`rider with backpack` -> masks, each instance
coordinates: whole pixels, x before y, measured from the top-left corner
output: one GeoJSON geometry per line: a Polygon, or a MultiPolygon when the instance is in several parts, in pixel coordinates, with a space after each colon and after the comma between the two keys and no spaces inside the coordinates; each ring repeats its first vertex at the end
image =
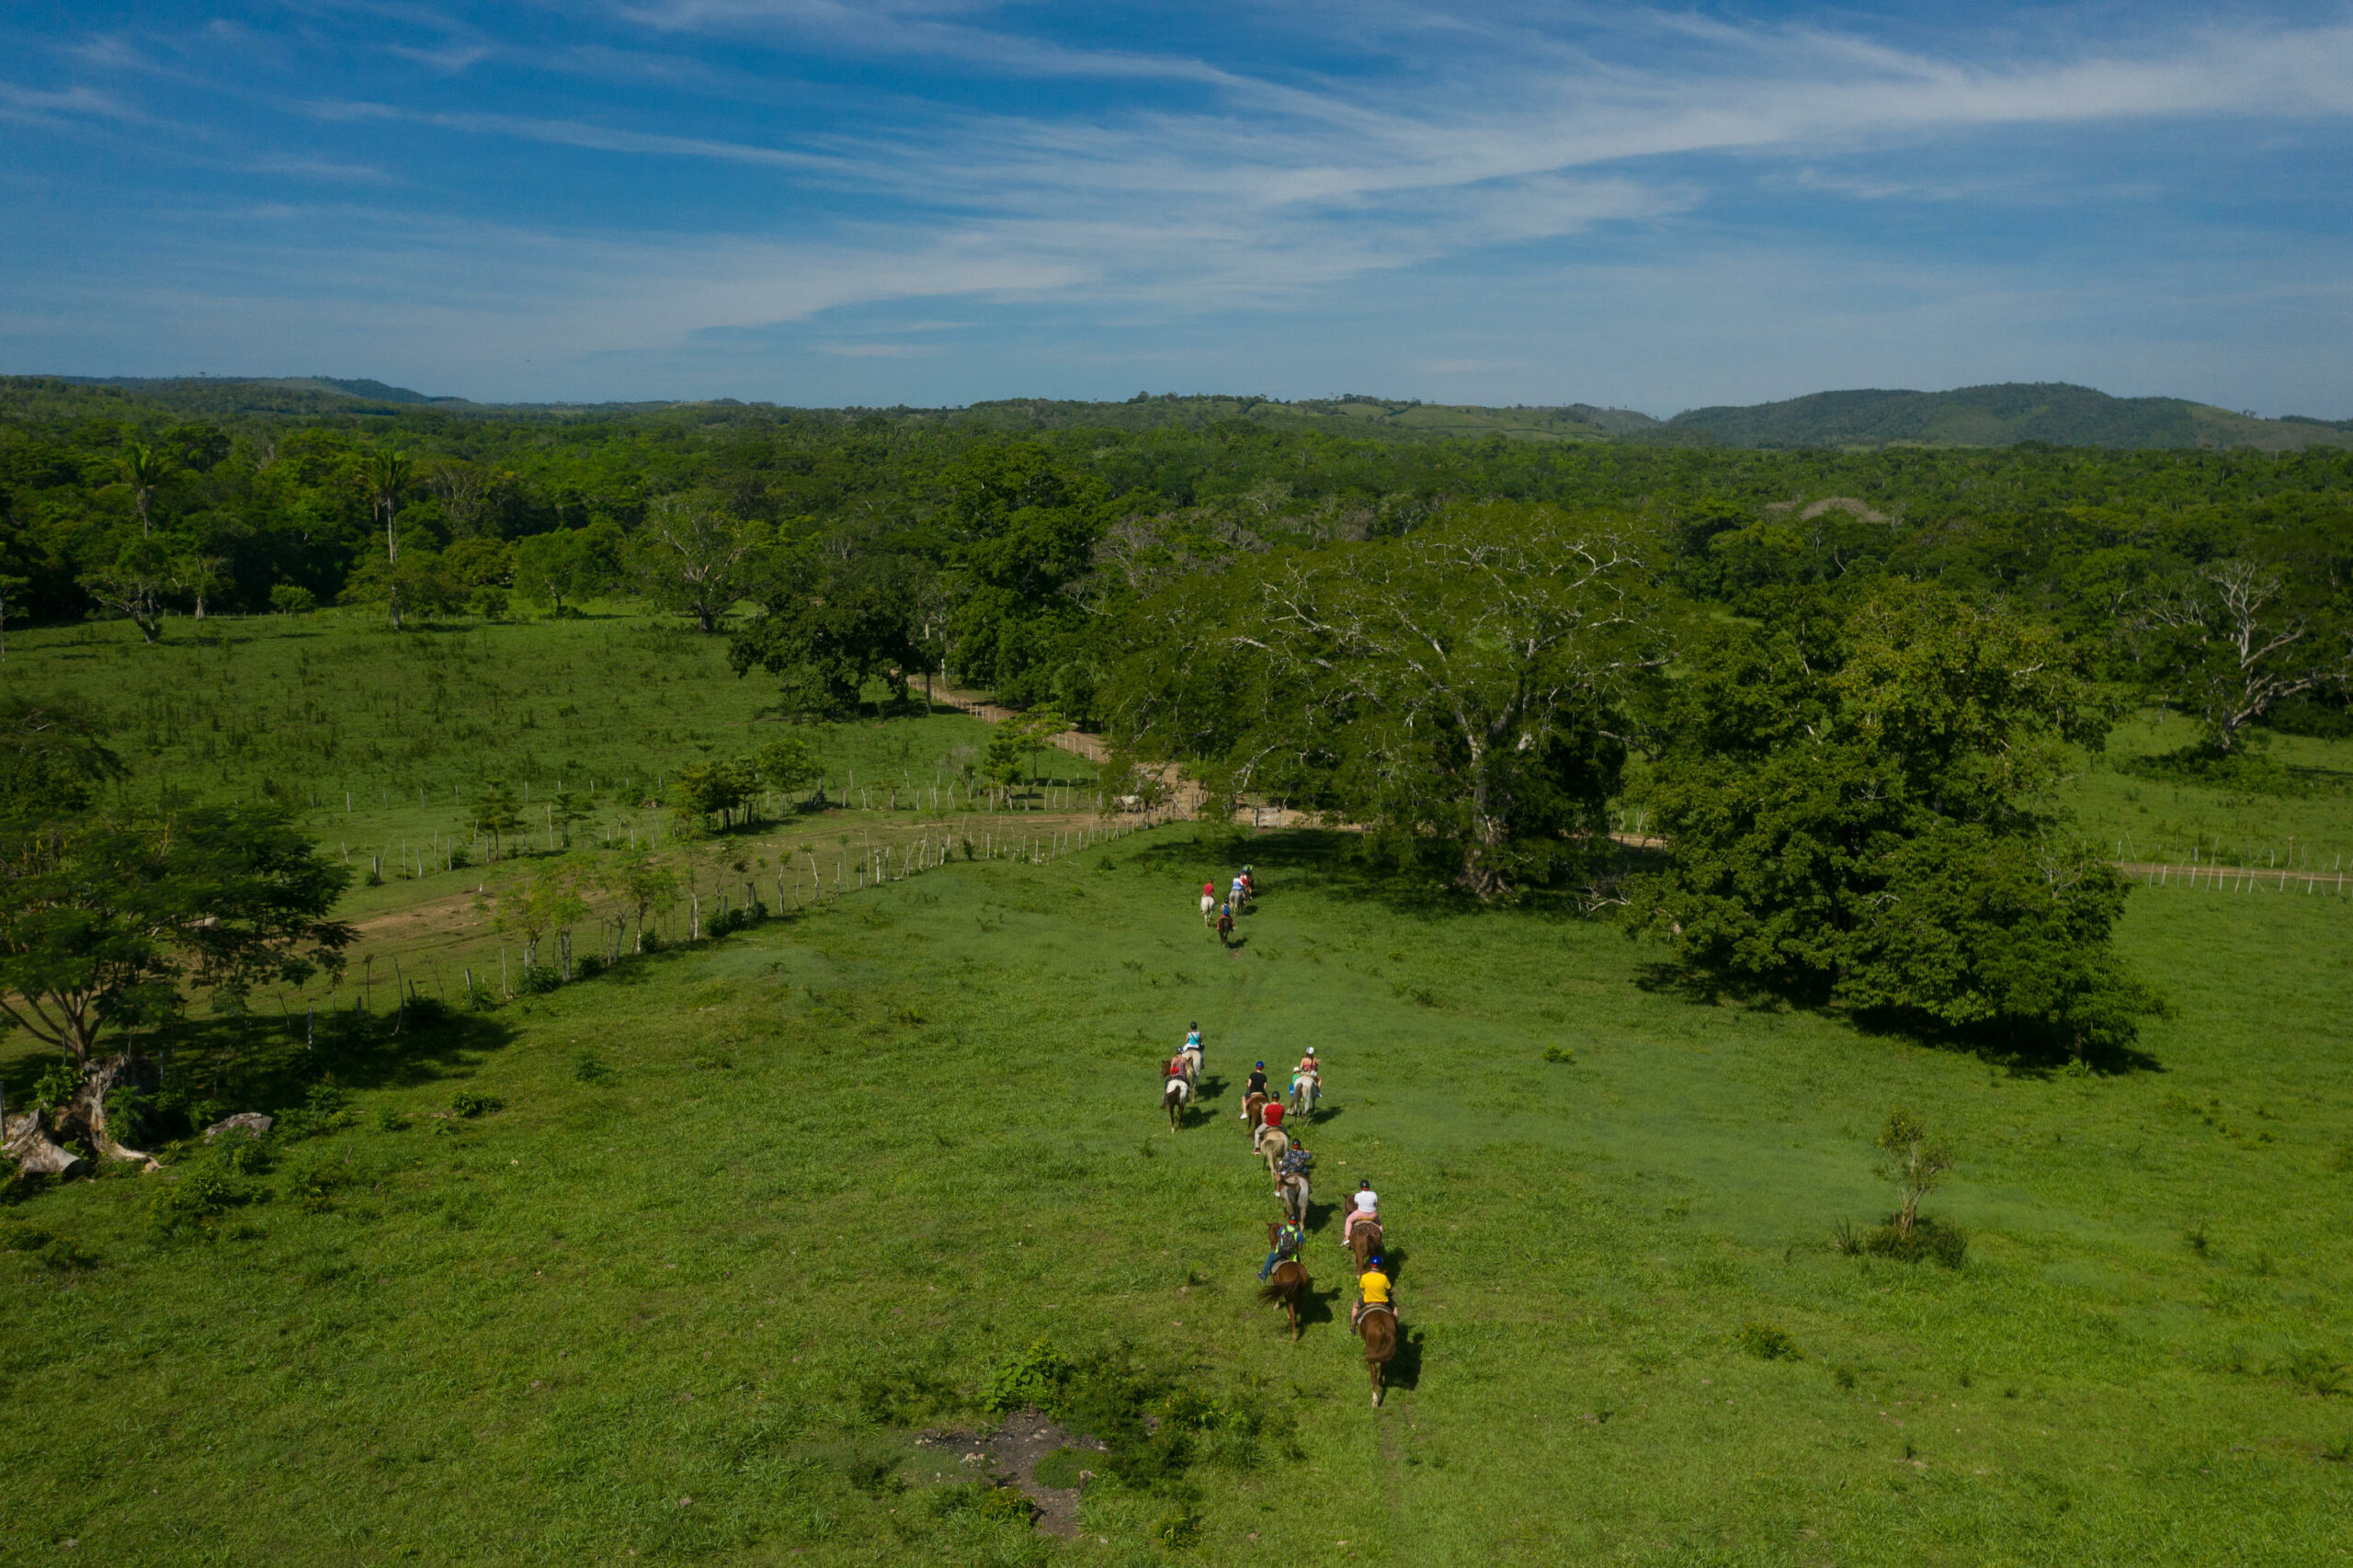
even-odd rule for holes
{"type": "Polygon", "coordinates": [[[1298,1223],[1287,1221],[1279,1227],[1274,1239],[1274,1246],[1258,1273],[1259,1280],[1266,1280],[1278,1263],[1295,1258],[1304,1241],[1304,1228],[1298,1223]]]}

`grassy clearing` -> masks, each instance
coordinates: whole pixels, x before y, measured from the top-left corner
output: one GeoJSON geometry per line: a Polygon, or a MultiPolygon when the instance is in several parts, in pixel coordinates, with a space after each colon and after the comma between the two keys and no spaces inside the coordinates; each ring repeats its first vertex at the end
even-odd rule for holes
{"type": "Polygon", "coordinates": [[[2347,1278],[2346,905],[2137,895],[2125,941],[2181,1006],[2147,1042],[2157,1067],[2117,1078],[2052,1076],[1855,1032],[1820,1017],[1689,1004],[1632,983],[1640,955],[1608,928],[1529,914],[1459,915],[1404,904],[1304,836],[1251,845],[1271,892],[1232,958],[1202,933],[1187,894],[1214,863],[1177,827],[1049,865],[961,865],[443,1028],[335,1055],[353,1124],[287,1147],[249,1203],[176,1240],[156,1234],[152,1181],[111,1177],[29,1199],[13,1219],[74,1242],[83,1262],[7,1256],[13,1555],[48,1555],[59,1541],[142,1562],[625,1560],[1245,1562],[1277,1554],[1398,1562],[2323,1562],[2342,1557],[2349,1515],[2347,1278]],[[913,1428],[962,1423],[994,1371],[1038,1340],[1122,1357],[1251,1417],[1262,1437],[1142,1486],[1096,1483],[1078,1543],[1053,1547],[943,1491],[913,1428]],[[1383,1189],[1412,1342],[1387,1409],[1368,1409],[1324,1205],[1310,1259],[1333,1310],[1295,1348],[1248,1290],[1267,1199],[1231,1118],[1240,1071],[1311,1041],[1329,1056],[1336,1109],[1314,1132],[1328,1196],[1364,1173],[1383,1189]],[[1896,1100],[1952,1133],[1961,1178],[1930,1206],[1972,1237],[1960,1271],[1837,1256],[1830,1228],[1885,1212],[1866,1144],[1896,1100]],[[1156,1119],[1152,1063],[1198,1016],[1224,1089],[1181,1135],[1156,1119]],[[437,1121],[460,1090],[503,1102],[488,1115],[437,1121]]]}
{"type": "MultiPolygon", "coordinates": [[[[301,1107],[325,1074],[349,1097],[249,1165],[183,1149],[169,1174],[14,1191],[0,1221],[9,1562],[75,1551],[138,1563],[632,1561],[1040,1563],[1329,1562],[1688,1564],[2314,1562],[2343,1561],[2353,1516],[2352,1094],[2344,1074],[2353,909],[2329,896],[2137,890],[2121,942],[2177,1003],[2134,1072],[2081,1077],[1858,1033],[1835,1017],[1691,1002],[1639,984],[1643,954],[1606,925],[1420,903],[1310,834],[1248,844],[1269,893],[1230,957],[1200,928],[1192,891],[1232,862],[1180,826],[1038,863],[959,862],[482,1014],[325,1024],[312,1051],[283,1024],[209,1022],[177,1050],[176,1073],[215,1074],[232,1108],[301,1107]],[[986,1392],[1043,1341],[1082,1366],[1073,1421],[1117,1439],[1067,1544],[1036,1536],[917,1432],[986,1426],[986,1392]],[[1250,1297],[1271,1203],[1233,1118],[1242,1073],[1314,1043],[1331,1064],[1312,1265],[1323,1302],[1300,1346],[1250,1297]],[[1960,1171],[1927,1210],[1970,1235],[1960,1270],[1840,1255],[1833,1228],[1874,1224],[1893,1203],[1868,1145],[1897,1102],[1954,1139],[1960,1171]],[[1410,1337],[1386,1408],[1369,1408],[1328,1203],[1362,1174],[1381,1187],[1410,1337]],[[1203,1116],[1174,1136],[1157,1112],[1154,1065],[1199,1017],[1213,1077],[1203,1116]]],[[[442,941],[493,942],[455,877],[355,892],[379,964],[442,941]]],[[[484,630],[518,691],[599,690],[596,648],[564,626],[484,630]]],[[[748,683],[656,680],[683,744],[725,745],[762,696],[748,683]]],[[[845,744],[971,745],[972,722],[934,717],[844,730],[845,744]]],[[[826,817],[824,835],[938,831],[906,809],[826,817]]],[[[2135,776],[2096,772],[2081,784],[2086,818],[2121,803],[2135,776]]],[[[144,782],[188,767],[210,726],[141,761],[144,782]]],[[[15,1039],[0,1065],[17,1104],[42,1064],[15,1039]]],[[[184,677],[121,659],[92,694],[184,677]]],[[[591,753],[585,725],[568,766],[617,770],[657,751],[591,753]]],[[[214,686],[224,712],[281,688],[259,676],[214,686]]],[[[538,732],[466,742],[508,767],[538,732]]],[[[298,665],[299,629],[240,652],[298,665]]],[[[722,840],[722,851],[783,852],[773,834],[722,840]]]]}

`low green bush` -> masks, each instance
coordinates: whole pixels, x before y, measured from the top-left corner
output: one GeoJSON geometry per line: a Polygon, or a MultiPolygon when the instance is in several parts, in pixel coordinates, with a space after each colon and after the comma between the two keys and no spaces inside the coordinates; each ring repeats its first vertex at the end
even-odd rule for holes
{"type": "Polygon", "coordinates": [[[1967,1235],[1960,1227],[1920,1215],[1908,1235],[1892,1221],[1870,1231],[1863,1241],[1863,1250],[1872,1256],[1911,1263],[1931,1260],[1949,1268],[1960,1268],[1966,1260],[1967,1235]]]}

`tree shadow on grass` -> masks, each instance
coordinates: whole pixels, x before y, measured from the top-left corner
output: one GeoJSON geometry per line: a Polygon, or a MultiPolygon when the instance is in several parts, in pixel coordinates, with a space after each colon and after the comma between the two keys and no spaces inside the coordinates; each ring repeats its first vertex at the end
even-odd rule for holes
{"type": "Polygon", "coordinates": [[[392,1015],[319,1014],[313,1032],[301,1017],[206,1021],[182,1026],[155,1046],[168,1056],[167,1078],[183,1081],[234,1110],[277,1110],[301,1104],[313,1085],[329,1080],[347,1089],[412,1087],[470,1074],[483,1060],[510,1045],[517,1031],[488,1014],[453,1011],[426,1001],[392,1015]]]}

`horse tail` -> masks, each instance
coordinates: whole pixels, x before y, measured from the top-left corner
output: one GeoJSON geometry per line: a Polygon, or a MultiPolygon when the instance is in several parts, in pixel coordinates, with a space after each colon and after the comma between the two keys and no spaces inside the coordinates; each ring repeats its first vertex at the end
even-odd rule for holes
{"type": "Polygon", "coordinates": [[[1285,1303],[1292,1297],[1295,1288],[1288,1281],[1271,1280],[1258,1290],[1257,1300],[1263,1305],[1277,1305],[1285,1303]]]}

